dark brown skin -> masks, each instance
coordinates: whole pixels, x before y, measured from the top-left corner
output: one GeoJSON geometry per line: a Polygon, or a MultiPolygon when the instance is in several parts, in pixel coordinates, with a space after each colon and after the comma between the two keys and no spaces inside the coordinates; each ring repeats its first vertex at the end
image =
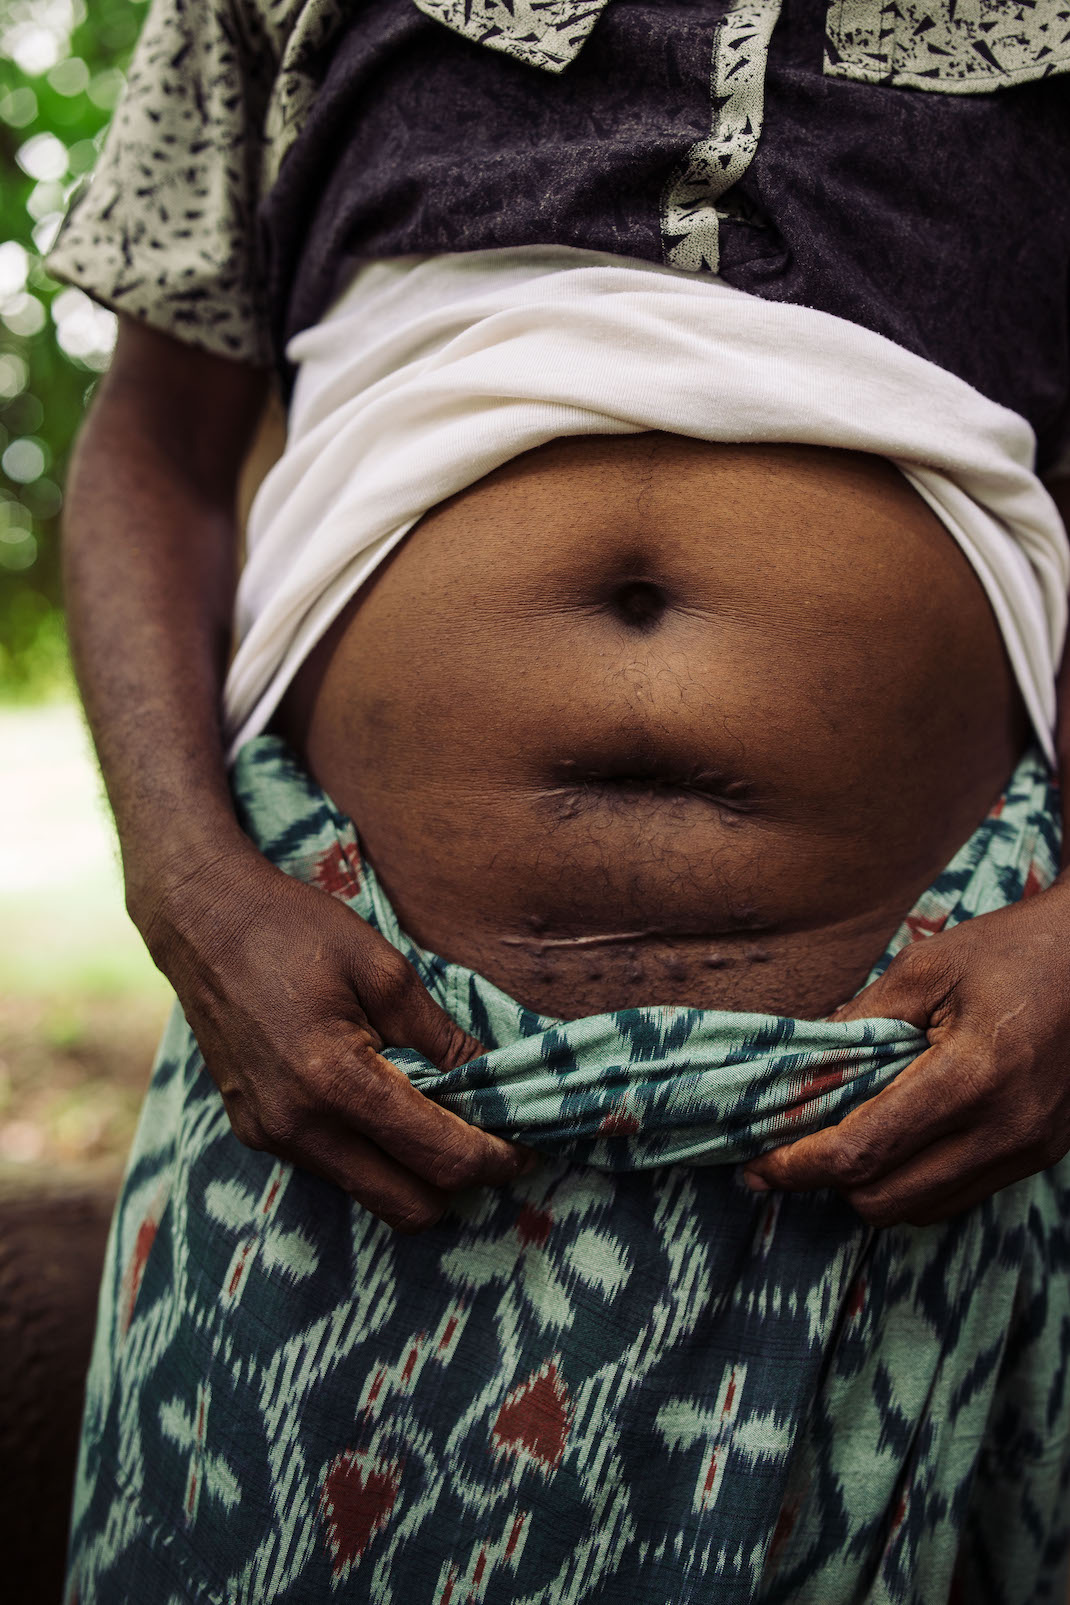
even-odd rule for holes
{"type": "Polygon", "coordinates": [[[263,376],[124,321],[114,362],[84,431],[69,482],[65,538],[67,606],[76,667],[119,831],[130,913],[185,1009],[240,1140],[288,1158],[335,1182],[399,1230],[419,1230],[441,1217],[452,1191],[507,1181],[532,1162],[530,1155],[466,1124],[424,1098],[377,1052],[384,1040],[413,1046],[445,1069],[479,1050],[433,1002],[397,952],[339,902],[280,873],[253,848],[236,823],[226,784],[218,709],[229,638],[237,541],[233,512],[240,464],[255,428],[266,388],[263,376]]]}
{"type": "MultiPolygon", "coordinates": [[[[531,1157],[460,1122],[423,1098],[377,1052],[384,1041],[414,1046],[445,1068],[479,1051],[433,1003],[398,954],[337,902],[278,873],[240,833],[227,797],[217,711],[233,588],[233,497],[238,468],[262,401],[257,375],[124,323],[115,363],[84,434],[69,493],[67,531],[68,600],[78,669],[122,841],[130,911],[186,1009],[239,1137],[331,1178],[395,1227],[415,1231],[439,1219],[453,1190],[508,1181],[531,1157]]],[[[938,1218],[1059,1157],[1069,1145],[1070,905],[1062,882],[1055,890],[915,948],[851,1012],[898,1014],[930,1027],[934,1047],[890,1089],[835,1128],[753,1164],[755,1183],[790,1187],[839,1186],[868,1220],[938,1218]]],[[[805,908],[770,910],[785,962],[762,964],[767,996],[822,1009],[860,980],[885,934],[940,862],[973,825],[1008,772],[1021,731],[1000,650],[985,645],[982,635],[956,638],[927,698],[908,703],[932,739],[947,690],[947,661],[990,677],[1002,712],[987,736],[967,735],[968,775],[940,779],[946,815],[913,853],[905,838],[887,884],[879,875],[846,913],[823,908],[824,929],[859,922],[816,968],[804,961],[805,908]]],[[[786,660],[778,688],[788,714],[754,773],[742,777],[780,834],[781,870],[792,861],[791,837],[809,859],[810,894],[822,888],[814,843],[837,828],[822,769],[799,752],[799,696],[810,699],[811,725],[842,691],[821,648],[822,625],[802,651],[803,676],[786,660]],[[789,794],[794,774],[803,802],[792,817],[789,794]]],[[[656,798],[642,831],[673,829],[731,815],[734,742],[720,751],[714,779],[674,749],[668,776],[679,795],[656,798]]],[[[752,931],[759,898],[785,879],[766,872],[755,844],[742,853],[751,881],[719,909],[716,941],[752,931]]],[[[867,785],[855,775],[848,821],[860,875],[873,863],[879,809],[867,808],[867,785]]],[[[629,786],[666,757],[646,743],[637,773],[635,744],[595,754],[602,778],[624,751],[629,786]]],[[[829,505],[810,537],[839,553],[844,511],[829,505]]],[[[452,812],[448,787],[430,793],[442,826],[455,829],[463,781],[454,778],[452,812]]],[[[684,743],[700,735],[707,697],[702,684],[677,731],[684,743]]],[[[382,849],[387,881],[418,936],[429,939],[433,910],[413,919],[382,849]]],[[[911,725],[881,735],[918,761],[911,725]]],[[[775,686],[757,683],[753,710],[768,709],[775,686]]],[[[888,663],[869,682],[876,714],[888,663]]],[[[886,594],[901,595],[902,574],[890,563],[886,594]]],[[[591,678],[582,656],[569,684],[579,688],[591,678]]],[[[961,561],[943,536],[937,565],[961,561]]],[[[718,985],[699,1001],[744,997],[718,985]]],[[[854,654],[869,657],[867,631],[857,630],[854,654]]],[[[591,910],[568,909],[575,936],[591,910]]],[[[885,615],[889,640],[909,618],[885,615]]],[[[592,630],[607,622],[590,601],[592,630]]],[[[721,680],[738,657],[714,663],[721,680]]],[[[471,754],[454,754],[457,778],[471,754]]]]}
{"type": "MultiPolygon", "coordinates": [[[[926,1031],[931,1046],[887,1088],[832,1127],[768,1154],[748,1166],[744,1176],[753,1188],[799,1191],[836,1187],[868,1222],[883,1226],[903,1220],[922,1226],[955,1215],[998,1190],[1059,1161],[1070,1148],[1070,824],[1070,648],[1059,671],[1057,750],[1063,802],[1063,872],[1047,892],[904,949],[882,978],[833,1014],[832,1019],[902,1018],[926,1031]]],[[[1070,482],[1061,482],[1054,494],[1065,524],[1070,528],[1070,482]]]]}
{"type": "Polygon", "coordinates": [[[565,1018],[655,1002],[821,1017],[858,989],[907,910],[992,806],[1026,741],[1026,725],[994,619],[969,563],[903,477],[880,458],[798,446],[722,446],[659,434],[557,441],[516,459],[427,516],[350,607],[297,679],[279,722],[334,801],[359,824],[362,843],[407,931],[426,947],[478,970],[530,1007],[565,1018]]]}

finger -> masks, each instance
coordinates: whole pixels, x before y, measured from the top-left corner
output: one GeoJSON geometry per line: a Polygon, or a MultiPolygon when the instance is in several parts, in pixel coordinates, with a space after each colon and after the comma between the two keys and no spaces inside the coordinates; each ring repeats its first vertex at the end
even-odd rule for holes
{"type": "Polygon", "coordinates": [[[467,1033],[433,1000],[413,966],[388,941],[362,922],[357,946],[349,954],[352,984],[365,1015],[386,1044],[414,1048],[439,1069],[450,1070],[483,1054],[483,1046],[467,1033]]]}
{"type": "Polygon", "coordinates": [[[987,1132],[973,1132],[966,1136],[956,1136],[939,1142],[874,1185],[847,1192],[845,1198],[867,1222],[877,1227],[897,1224],[928,1225],[953,1217],[1028,1175],[1036,1168],[1021,1153],[994,1162],[987,1132]]]}
{"type": "Polygon", "coordinates": [[[838,1023],[869,1018],[903,1019],[921,1031],[927,1028],[935,1011],[945,1003],[957,980],[957,964],[948,957],[946,948],[936,945],[930,946],[931,938],[904,948],[881,977],[831,1013],[827,1018],[838,1023]]]}
{"type": "Polygon", "coordinates": [[[961,1040],[953,1051],[945,1040],[919,1056],[888,1087],[847,1114],[842,1121],[747,1163],[743,1178],[756,1190],[805,1191],[830,1187],[843,1191],[868,1186],[907,1162],[938,1139],[967,1124],[974,1084],[972,1077],[964,1084],[959,1071],[964,1050],[961,1040]]]}
{"type": "Polygon", "coordinates": [[[533,1169],[539,1157],[531,1150],[469,1124],[422,1094],[399,1069],[381,1056],[355,1031],[348,1047],[339,1053],[339,1032],[332,1039],[333,1059],[308,1066],[319,1084],[326,1087],[328,1108],[342,1121],[373,1141],[375,1145],[420,1177],[447,1192],[474,1186],[502,1185],[533,1169]]]}
{"type": "Polygon", "coordinates": [[[449,1195],[412,1173],[365,1138],[339,1129],[332,1123],[322,1121],[309,1128],[300,1144],[282,1156],[339,1187],[397,1232],[408,1234],[418,1233],[438,1223],[448,1208],[449,1195]]]}
{"type": "Polygon", "coordinates": [[[961,1214],[1007,1187],[1013,1185],[1033,1173],[1017,1165],[1001,1167],[997,1173],[977,1179],[969,1185],[949,1194],[912,1204],[904,1218],[909,1225],[924,1226],[936,1224],[961,1214]]]}

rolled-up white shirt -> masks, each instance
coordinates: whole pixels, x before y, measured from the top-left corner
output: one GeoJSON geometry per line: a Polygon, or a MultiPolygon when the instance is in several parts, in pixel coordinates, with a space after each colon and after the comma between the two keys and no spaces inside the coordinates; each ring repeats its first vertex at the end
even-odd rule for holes
{"type": "Polygon", "coordinates": [[[225,714],[232,752],[265,727],[296,670],[347,601],[424,513],[521,453],[559,436],[663,431],[719,442],[792,442],[876,453],[891,460],[938,516],[969,559],[990,601],[1040,744],[1053,757],[1054,681],[1066,627],[1070,550],[1059,514],[1033,469],[1035,442],[1030,424],[949,373],[877,334],[811,308],[762,300],[711,277],[571,248],[541,247],[391,260],[364,266],[321,323],[292,340],[288,353],[298,369],[285,450],[253,501],[237,604],[237,648],[225,686],[225,714]]]}

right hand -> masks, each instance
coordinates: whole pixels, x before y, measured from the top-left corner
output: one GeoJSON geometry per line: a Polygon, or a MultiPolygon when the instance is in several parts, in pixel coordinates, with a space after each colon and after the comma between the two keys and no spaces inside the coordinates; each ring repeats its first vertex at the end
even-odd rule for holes
{"type": "Polygon", "coordinates": [[[333,1182],[396,1230],[412,1234],[435,1224],[445,1212],[450,1194],[469,1188],[503,1184],[534,1167],[536,1155],[466,1123],[425,1097],[379,1051],[385,1043],[414,1048],[443,1071],[468,1061],[484,1051],[432,999],[413,968],[398,951],[342,902],[281,872],[250,845],[189,871],[133,913],[157,964],[170,980],[222,1096],[235,1134],[246,1146],[268,1151],[333,1182]]]}

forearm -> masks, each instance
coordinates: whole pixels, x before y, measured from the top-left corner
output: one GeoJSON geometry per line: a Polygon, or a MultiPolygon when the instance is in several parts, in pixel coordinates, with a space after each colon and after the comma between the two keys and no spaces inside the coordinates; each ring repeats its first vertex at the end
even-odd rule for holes
{"type": "Polygon", "coordinates": [[[261,411],[266,383],[252,370],[189,350],[162,336],[124,322],[111,373],[84,432],[69,483],[65,538],[67,602],[76,667],[120,836],[130,912],[176,992],[239,1140],[316,1171],[400,1229],[415,1231],[440,1219],[451,1191],[510,1180],[529,1162],[519,1149],[465,1124],[424,1097],[378,1052],[384,1039],[415,1048],[445,1070],[483,1051],[429,996],[414,969],[388,941],[336,898],[279,871],[241,834],[227,785],[219,701],[228,652],[236,563],[235,503],[238,473],[261,411]]]}
{"type": "Polygon", "coordinates": [[[196,418],[182,418],[191,401],[178,384],[162,408],[147,407],[137,376],[120,371],[110,380],[84,431],[71,473],[65,529],[65,576],[68,615],[75,666],[118,829],[131,912],[144,929],[157,899],[214,858],[243,848],[226,781],[218,702],[228,653],[236,559],[233,505],[240,432],[228,452],[203,435],[196,418]]]}

